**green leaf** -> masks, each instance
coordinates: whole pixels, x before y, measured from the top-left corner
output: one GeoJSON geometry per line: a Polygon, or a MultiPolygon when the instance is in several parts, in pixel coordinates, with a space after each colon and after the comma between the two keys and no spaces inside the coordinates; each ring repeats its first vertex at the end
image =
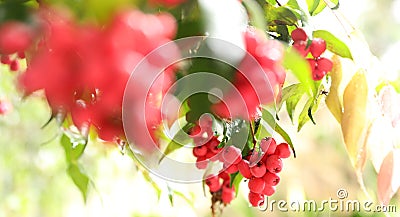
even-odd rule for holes
{"type": "Polygon", "coordinates": [[[75,144],[72,143],[70,138],[65,134],[63,134],[61,138],[61,145],[63,146],[65,153],[67,162],[70,163],[76,163],[76,161],[80,158],[84,151],[86,147],[86,144],[79,143],[75,144]]]}
{"type": "Polygon", "coordinates": [[[318,14],[324,10],[327,6],[325,1],[327,1],[335,5],[336,6],[332,6],[331,9],[337,9],[339,6],[339,0],[321,0],[316,9],[311,13],[309,13],[313,16],[317,15],[318,14]]]}
{"type": "Polygon", "coordinates": [[[318,108],[319,103],[321,98],[319,96],[317,99],[311,98],[308,100],[299,116],[298,127],[298,131],[300,131],[305,124],[309,121],[311,120],[314,124],[316,124],[313,118],[313,114],[315,113],[318,108]]]}
{"type": "Polygon", "coordinates": [[[309,96],[314,96],[317,94],[317,87],[316,89],[313,79],[312,81],[311,71],[310,67],[308,63],[295,49],[291,47],[285,51],[285,55],[283,61],[283,66],[294,74],[301,83],[309,96]]]}
{"type": "Polygon", "coordinates": [[[188,131],[195,125],[191,123],[187,123],[184,127],[177,132],[174,137],[168,144],[162,156],[159,161],[159,163],[169,154],[170,154],[176,150],[183,147],[185,145],[180,143],[181,142],[189,142],[189,138],[187,135],[188,131]]]}
{"type": "Polygon", "coordinates": [[[321,1],[322,0],[306,0],[308,8],[308,10],[311,16],[313,13],[317,8],[321,1]]]}
{"type": "Polygon", "coordinates": [[[301,8],[298,3],[297,0],[289,0],[286,5],[293,9],[300,10],[301,10],[301,8]]]}
{"type": "Polygon", "coordinates": [[[70,176],[74,183],[78,188],[82,194],[85,202],[87,198],[87,194],[89,179],[81,170],[78,165],[73,163],[74,164],[70,164],[67,171],[69,176],[70,176]]]}
{"type": "Polygon", "coordinates": [[[238,173],[235,173],[231,175],[231,179],[230,186],[233,186],[235,190],[235,196],[237,196],[239,189],[240,184],[244,177],[243,176],[240,172],[236,172],[238,173]]]}
{"type": "Polygon", "coordinates": [[[248,12],[251,19],[251,23],[257,28],[263,31],[264,33],[266,30],[267,24],[264,18],[264,13],[262,9],[258,3],[254,0],[243,0],[243,4],[244,4],[248,12]]]}
{"type": "Polygon", "coordinates": [[[152,183],[151,184],[153,188],[156,192],[158,201],[160,200],[161,196],[161,192],[162,192],[160,187],[158,185],[151,177],[148,171],[149,170],[143,169],[145,168],[140,168],[141,171],[143,176],[148,183],[152,183]]]}
{"type": "Polygon", "coordinates": [[[267,20],[267,22],[269,26],[282,25],[296,25],[298,18],[294,12],[290,9],[285,7],[276,7],[278,8],[268,5],[265,8],[265,12],[267,20]]]}
{"type": "Polygon", "coordinates": [[[292,118],[291,119],[293,123],[293,114],[296,106],[299,101],[304,94],[305,92],[304,87],[300,84],[302,83],[297,83],[283,88],[281,101],[277,104],[277,112],[281,110],[282,104],[286,102],[286,108],[290,118],[292,118]]]}
{"type": "Polygon", "coordinates": [[[327,45],[327,49],[333,53],[334,53],[344,58],[348,58],[351,59],[353,58],[350,50],[346,44],[339,39],[337,38],[331,33],[327,31],[323,30],[318,30],[313,32],[313,37],[316,38],[320,38],[325,40],[327,45]]]}
{"type": "Polygon", "coordinates": [[[263,108],[262,113],[262,119],[269,125],[274,129],[274,131],[281,135],[284,140],[288,143],[292,150],[294,154],[294,157],[296,157],[296,155],[293,144],[290,137],[284,129],[279,126],[276,122],[274,117],[268,110],[263,108]]]}

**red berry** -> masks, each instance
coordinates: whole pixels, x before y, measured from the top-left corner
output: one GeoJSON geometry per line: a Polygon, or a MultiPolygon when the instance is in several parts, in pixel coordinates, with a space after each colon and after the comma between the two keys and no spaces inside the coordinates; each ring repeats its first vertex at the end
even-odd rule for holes
{"type": "Polygon", "coordinates": [[[261,140],[260,147],[263,152],[265,152],[266,155],[269,155],[274,154],[276,147],[276,142],[274,138],[270,137],[265,137],[265,138],[261,140]]]}
{"type": "Polygon", "coordinates": [[[226,183],[230,183],[230,175],[228,173],[224,172],[220,172],[218,175],[222,180],[223,178],[223,182],[226,183]]]}
{"type": "Polygon", "coordinates": [[[322,71],[328,72],[332,70],[333,65],[332,61],[326,58],[322,57],[321,57],[316,60],[317,66],[318,69],[322,71]]]}
{"type": "Polygon", "coordinates": [[[276,190],[274,186],[265,185],[265,186],[262,192],[263,195],[270,196],[274,194],[276,190]]]}
{"type": "Polygon", "coordinates": [[[195,157],[199,157],[204,156],[207,154],[208,150],[206,146],[204,145],[200,146],[198,146],[193,148],[193,154],[195,157]]]}
{"type": "Polygon", "coordinates": [[[272,155],[268,157],[266,161],[266,167],[268,171],[274,173],[279,173],[282,169],[282,165],[283,167],[282,161],[279,157],[278,155],[272,155]]]}
{"type": "Polygon", "coordinates": [[[210,191],[211,192],[215,192],[220,190],[221,188],[221,184],[218,176],[216,175],[211,175],[207,176],[207,177],[205,181],[206,185],[209,187],[210,191]]]}
{"type": "Polygon", "coordinates": [[[225,204],[229,204],[235,197],[235,191],[232,185],[232,188],[229,187],[229,184],[222,186],[222,196],[221,194],[222,202],[225,204]]]}
{"type": "Polygon", "coordinates": [[[24,59],[26,57],[24,52],[22,51],[21,51],[17,53],[17,55],[20,59],[24,59]]]}
{"type": "Polygon", "coordinates": [[[13,60],[10,65],[10,70],[13,71],[18,71],[19,69],[19,64],[17,60],[13,60]]]}
{"type": "Polygon", "coordinates": [[[1,63],[4,64],[8,64],[6,65],[11,64],[12,60],[11,62],[11,59],[9,55],[1,55],[1,63]]]}
{"type": "Polygon", "coordinates": [[[248,199],[250,203],[253,207],[255,207],[263,205],[264,201],[264,196],[262,194],[251,192],[249,192],[248,199]]]}
{"type": "Polygon", "coordinates": [[[255,166],[251,167],[250,168],[251,174],[255,177],[260,177],[264,176],[264,175],[266,172],[266,167],[264,163],[260,161],[261,162],[258,162],[255,166]]]}
{"type": "Polygon", "coordinates": [[[266,185],[271,186],[275,186],[280,182],[280,178],[277,174],[269,172],[268,172],[263,176],[263,180],[264,180],[266,185]]]}
{"type": "Polygon", "coordinates": [[[316,68],[317,68],[317,61],[316,60],[311,58],[307,58],[307,60],[309,64],[312,71],[316,68]]]}
{"type": "Polygon", "coordinates": [[[265,184],[264,180],[261,178],[256,178],[255,177],[251,178],[248,182],[248,186],[251,192],[257,193],[261,193],[263,191],[265,184]]]}
{"type": "Polygon", "coordinates": [[[322,79],[327,73],[328,72],[320,70],[317,68],[312,71],[312,76],[313,80],[318,81],[322,79]]]}
{"type": "Polygon", "coordinates": [[[208,159],[207,161],[206,157],[198,157],[196,160],[196,167],[199,169],[206,169],[208,165],[208,159]]]}
{"type": "Polygon", "coordinates": [[[238,168],[236,164],[224,164],[224,168],[226,173],[231,174],[236,173],[238,170],[238,168]]]}
{"type": "Polygon", "coordinates": [[[256,165],[257,163],[261,161],[264,155],[263,153],[257,151],[253,151],[250,157],[249,158],[249,166],[252,167],[256,165]]]}
{"type": "Polygon", "coordinates": [[[286,158],[290,157],[291,153],[289,145],[286,143],[282,143],[278,145],[276,149],[275,154],[279,156],[281,158],[286,158]]]}
{"type": "Polygon", "coordinates": [[[237,166],[239,171],[242,175],[244,177],[248,179],[250,179],[252,176],[250,169],[249,164],[247,160],[243,160],[239,162],[237,166]]]}
{"type": "Polygon", "coordinates": [[[3,23],[0,27],[0,53],[5,54],[12,54],[19,51],[23,51],[27,49],[30,45],[32,41],[33,37],[33,35],[32,31],[29,26],[23,23],[19,22],[10,21],[10,22],[3,23]]]}
{"type": "Polygon", "coordinates": [[[238,148],[234,146],[228,146],[224,148],[221,154],[221,159],[224,163],[231,164],[236,164],[240,162],[241,158],[241,150],[238,148]]]}
{"type": "Polygon", "coordinates": [[[222,149],[223,148],[218,148],[218,146],[220,143],[220,141],[215,137],[213,137],[210,141],[206,143],[206,145],[211,152],[215,153],[219,153],[222,149]]]}
{"type": "Polygon", "coordinates": [[[306,32],[302,29],[300,28],[298,28],[296,29],[291,32],[291,36],[293,40],[293,41],[297,42],[295,41],[305,41],[307,40],[307,36],[306,32]]]}
{"type": "Polygon", "coordinates": [[[314,38],[311,43],[310,47],[310,51],[313,57],[316,58],[320,57],[320,56],[326,49],[326,44],[325,40],[324,40],[320,38],[314,38]]]}
{"type": "Polygon", "coordinates": [[[310,50],[310,47],[307,47],[307,42],[303,41],[295,41],[293,45],[294,48],[298,51],[301,56],[306,57],[310,50]]]}

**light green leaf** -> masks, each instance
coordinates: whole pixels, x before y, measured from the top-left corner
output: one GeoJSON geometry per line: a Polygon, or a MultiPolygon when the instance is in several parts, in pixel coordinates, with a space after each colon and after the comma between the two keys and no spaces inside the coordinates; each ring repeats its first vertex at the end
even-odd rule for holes
{"type": "Polygon", "coordinates": [[[337,38],[331,33],[327,31],[323,30],[318,30],[313,32],[313,37],[316,38],[320,38],[325,40],[327,45],[327,49],[333,53],[334,53],[344,58],[348,58],[351,59],[353,58],[350,50],[346,44],[339,39],[337,38]]]}
{"type": "Polygon", "coordinates": [[[296,155],[293,144],[290,137],[284,129],[277,124],[274,117],[268,110],[263,108],[262,113],[262,119],[269,125],[274,129],[274,131],[281,135],[284,140],[288,143],[292,150],[293,152],[295,158],[296,156],[296,155]]]}
{"type": "Polygon", "coordinates": [[[286,102],[286,109],[292,122],[293,122],[293,114],[297,104],[304,94],[305,92],[304,87],[300,84],[302,83],[297,83],[283,88],[281,101],[277,104],[277,111],[279,111],[284,103],[286,102]]]}
{"type": "Polygon", "coordinates": [[[307,3],[310,15],[314,16],[318,14],[324,10],[327,6],[326,1],[328,1],[328,4],[331,4],[331,9],[337,9],[339,6],[339,0],[307,0],[307,3]]]}
{"type": "Polygon", "coordinates": [[[295,49],[291,47],[285,51],[285,55],[283,61],[283,66],[287,69],[291,71],[297,78],[300,81],[308,95],[313,96],[317,95],[317,87],[316,89],[313,79],[312,81],[311,71],[310,67],[308,63],[295,49]]]}
{"type": "Polygon", "coordinates": [[[311,16],[315,10],[316,10],[321,1],[322,0],[307,0],[306,3],[307,1],[308,10],[310,14],[311,16]]]}
{"type": "Polygon", "coordinates": [[[263,10],[258,3],[254,0],[243,0],[243,2],[250,16],[251,22],[255,27],[263,31],[264,33],[266,30],[267,24],[264,18],[264,14],[263,10]]]}
{"type": "Polygon", "coordinates": [[[67,135],[63,134],[61,138],[61,145],[63,146],[65,153],[67,162],[70,163],[76,163],[76,162],[80,157],[83,153],[86,147],[86,144],[82,144],[80,143],[74,144],[72,143],[70,138],[67,135]]]}
{"type": "Polygon", "coordinates": [[[183,128],[178,131],[174,137],[168,144],[164,152],[159,161],[159,163],[169,154],[170,154],[176,150],[183,147],[185,145],[180,143],[181,142],[186,139],[188,140],[183,142],[189,142],[189,140],[187,136],[188,131],[195,125],[191,123],[187,123],[183,128]],[[179,141],[181,141],[180,142],[176,142],[179,141]]]}
{"type": "Polygon", "coordinates": [[[77,164],[70,164],[67,171],[69,176],[70,176],[74,183],[78,188],[82,194],[85,202],[87,198],[87,194],[89,179],[86,174],[83,173],[77,164]]]}
{"type": "Polygon", "coordinates": [[[243,175],[239,172],[236,173],[231,175],[231,179],[230,186],[233,186],[235,190],[235,195],[237,196],[239,189],[240,184],[243,178],[243,175]]]}

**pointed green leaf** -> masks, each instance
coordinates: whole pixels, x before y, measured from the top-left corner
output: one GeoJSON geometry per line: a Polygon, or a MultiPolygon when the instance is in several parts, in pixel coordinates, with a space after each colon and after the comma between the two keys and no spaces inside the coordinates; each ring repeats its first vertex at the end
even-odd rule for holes
{"type": "Polygon", "coordinates": [[[351,59],[353,58],[350,50],[346,44],[339,39],[337,38],[331,33],[327,31],[323,30],[318,30],[313,32],[313,37],[316,38],[320,38],[325,40],[327,45],[327,49],[333,53],[334,53],[344,58],[348,58],[351,59]]]}
{"type": "Polygon", "coordinates": [[[281,100],[277,105],[277,111],[279,111],[284,103],[286,102],[286,108],[290,118],[293,123],[293,114],[297,104],[304,94],[305,92],[304,87],[300,84],[302,83],[298,83],[285,87],[282,91],[282,96],[281,100]]]}
{"type": "Polygon", "coordinates": [[[176,150],[183,147],[185,145],[180,143],[181,142],[190,142],[188,137],[187,134],[189,131],[189,130],[195,125],[191,123],[187,123],[183,128],[178,131],[174,137],[168,144],[164,152],[159,161],[159,163],[169,154],[170,154],[176,150]]]}
{"type": "Polygon", "coordinates": [[[68,163],[75,162],[78,160],[83,153],[86,147],[86,144],[82,144],[80,143],[74,144],[72,143],[70,138],[67,135],[63,134],[61,138],[61,144],[63,147],[66,155],[66,159],[68,163]]]}
{"type": "Polygon", "coordinates": [[[290,137],[284,129],[277,124],[274,117],[268,110],[263,108],[262,113],[262,119],[269,125],[274,129],[274,131],[281,135],[284,140],[288,143],[292,150],[294,154],[294,157],[297,157],[296,156],[293,144],[290,137]]]}
{"type": "Polygon", "coordinates": [[[233,186],[235,190],[235,196],[237,196],[239,189],[240,184],[243,179],[243,175],[239,172],[236,173],[231,175],[231,179],[230,186],[233,186]]]}
{"type": "Polygon", "coordinates": [[[306,0],[308,8],[308,10],[311,16],[313,13],[317,8],[321,1],[322,0],[306,0]]]}
{"type": "Polygon", "coordinates": [[[334,6],[331,7],[331,9],[337,9],[339,6],[339,0],[321,0],[319,3],[319,4],[315,10],[311,13],[309,13],[313,16],[317,15],[318,14],[324,10],[327,6],[325,1],[327,1],[333,4],[334,6]]]}
{"type": "Polygon", "coordinates": [[[86,174],[83,173],[77,164],[70,164],[67,171],[69,176],[70,176],[74,183],[78,188],[82,194],[85,202],[87,198],[87,194],[89,179],[86,174]]]}
{"type": "Polygon", "coordinates": [[[283,66],[294,74],[301,83],[303,86],[306,92],[311,96],[315,96],[317,93],[317,87],[316,89],[313,79],[312,81],[311,71],[310,67],[307,61],[293,48],[290,48],[285,51],[285,55],[283,61],[283,66]]]}

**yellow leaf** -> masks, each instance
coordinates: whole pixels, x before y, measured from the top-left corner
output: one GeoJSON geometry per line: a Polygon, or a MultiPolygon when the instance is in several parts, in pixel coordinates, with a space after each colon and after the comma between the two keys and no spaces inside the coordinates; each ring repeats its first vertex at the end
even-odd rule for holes
{"type": "Polygon", "coordinates": [[[332,71],[329,73],[331,78],[331,84],[329,93],[325,100],[327,106],[330,111],[339,123],[341,123],[342,115],[343,111],[342,104],[339,97],[339,86],[342,79],[342,65],[340,59],[341,58],[336,55],[335,54],[332,58],[333,66],[332,71]]]}
{"type": "Polygon", "coordinates": [[[359,70],[352,78],[348,84],[344,91],[343,98],[343,114],[341,120],[341,126],[344,140],[348,153],[353,164],[353,166],[357,167],[358,160],[360,154],[361,154],[366,150],[363,150],[363,138],[362,140],[363,132],[367,124],[367,116],[368,88],[367,82],[364,70],[359,70]]]}

